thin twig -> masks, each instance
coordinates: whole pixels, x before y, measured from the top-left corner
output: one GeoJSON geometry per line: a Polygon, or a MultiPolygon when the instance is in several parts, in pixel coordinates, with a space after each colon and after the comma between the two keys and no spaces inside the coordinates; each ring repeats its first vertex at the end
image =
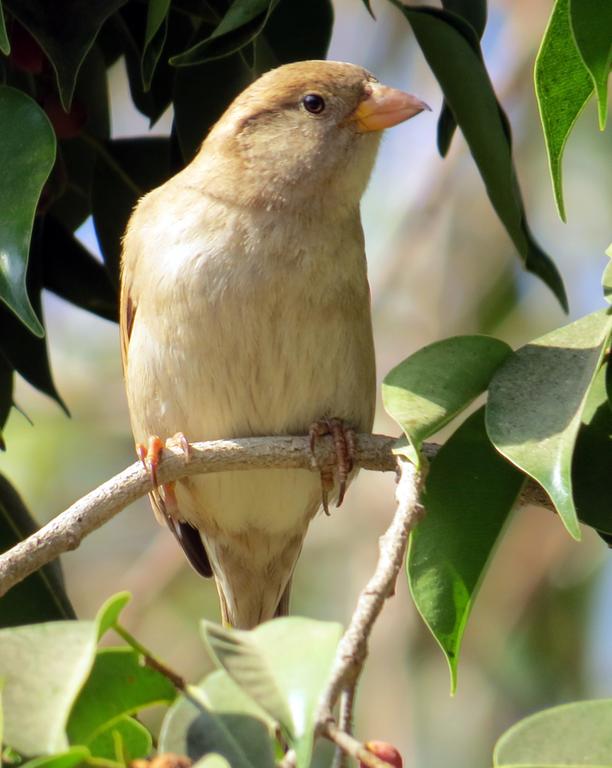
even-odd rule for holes
{"type": "MultiPolygon", "coordinates": [[[[338,720],[339,729],[349,735],[352,735],[353,716],[355,692],[355,683],[344,688],[341,693],[338,720]]],[[[332,765],[332,768],[346,768],[347,762],[347,753],[337,744],[332,765]]]]}
{"type": "Polygon", "coordinates": [[[332,721],[327,721],[321,729],[320,735],[324,736],[334,743],[345,754],[354,758],[369,768],[389,768],[390,764],[380,758],[368,750],[364,745],[349,734],[342,730],[332,721]]]}
{"type": "MultiPolygon", "coordinates": [[[[104,524],[130,504],[151,491],[150,473],[138,461],[83,497],[35,533],[0,556],[0,598],[16,584],[63,553],[77,548],[83,538],[104,524]]],[[[179,445],[170,445],[164,454],[157,473],[159,483],[168,483],[187,476],[212,472],[273,468],[298,468],[318,471],[322,466],[334,466],[335,454],[331,438],[324,438],[317,442],[315,463],[310,450],[309,438],[301,436],[275,436],[192,443],[188,459],[179,445]]],[[[360,434],[355,437],[355,465],[365,469],[380,471],[393,471],[396,467],[396,458],[393,452],[396,438],[379,435],[360,434]]],[[[535,483],[528,483],[521,499],[522,504],[532,503],[552,509],[552,505],[544,492],[535,483]]],[[[424,444],[422,451],[427,458],[433,458],[440,447],[434,444],[424,444]]]]}
{"type": "Polygon", "coordinates": [[[317,718],[321,728],[328,722],[333,722],[333,708],[343,688],[354,686],[363,666],[367,653],[369,636],[387,598],[393,594],[397,577],[403,563],[407,543],[410,532],[416,525],[422,514],[422,508],[419,501],[422,480],[419,471],[411,462],[399,459],[398,463],[400,471],[396,495],[397,508],[391,524],[379,541],[379,557],[374,573],[360,594],[349,625],[339,644],[328,686],[321,700],[317,718]]]}

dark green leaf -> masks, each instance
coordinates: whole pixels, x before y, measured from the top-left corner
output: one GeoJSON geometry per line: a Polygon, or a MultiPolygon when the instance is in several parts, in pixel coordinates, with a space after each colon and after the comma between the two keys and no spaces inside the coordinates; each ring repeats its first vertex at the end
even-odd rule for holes
{"type": "Polygon", "coordinates": [[[56,0],[52,3],[42,0],[4,0],[6,6],[37,41],[45,52],[55,70],[61,102],[66,110],[70,108],[79,70],[84,59],[105,20],[128,0],[56,0]]]}
{"type": "Polygon", "coordinates": [[[591,387],[582,416],[582,423],[576,442],[571,471],[573,493],[577,514],[581,521],[601,532],[612,535],[612,484],[610,480],[610,469],[612,465],[612,410],[609,406],[605,384],[606,370],[611,366],[609,361],[598,373],[591,387]]]}
{"type": "Polygon", "coordinates": [[[566,528],[575,539],[580,539],[580,531],[572,494],[571,464],[576,440],[588,394],[600,365],[606,341],[612,327],[612,318],[603,312],[596,312],[539,338],[514,353],[498,371],[490,384],[487,408],[487,428],[490,439],[504,456],[542,485],[551,498],[566,528]]]}
{"type": "Polygon", "coordinates": [[[570,21],[573,34],[576,45],[583,62],[592,80],[598,102],[599,125],[601,131],[605,129],[607,110],[607,84],[612,62],[612,4],[606,0],[570,0],[570,21]]]}
{"type": "Polygon", "coordinates": [[[494,768],[564,768],[606,768],[611,765],[612,745],[612,730],[609,725],[612,720],[612,698],[567,704],[542,711],[528,717],[510,728],[497,742],[494,752],[494,768]]]}
{"type": "MultiPolygon", "coordinates": [[[[333,23],[333,7],[330,0],[310,0],[306,4],[300,0],[283,0],[275,6],[260,38],[266,41],[273,52],[278,65],[306,59],[325,59],[330,41],[333,23]]],[[[264,71],[258,68],[259,73],[264,71]]]]}
{"type": "Polygon", "coordinates": [[[5,22],[4,15],[1,2],[0,3],[0,51],[7,56],[9,55],[11,49],[7,34],[5,22]]]}
{"type": "Polygon", "coordinates": [[[90,752],[86,747],[76,746],[60,753],[42,757],[38,757],[21,764],[19,768],[72,768],[80,765],[84,765],[90,756],[90,752]]]}
{"type": "Polygon", "coordinates": [[[216,659],[243,691],[259,705],[269,716],[280,724],[286,738],[295,751],[297,768],[308,768],[311,759],[317,706],[328,679],[342,632],[341,625],[294,617],[271,620],[249,632],[225,629],[208,622],[202,622],[204,636],[216,659]]]}
{"type": "Polygon", "coordinates": [[[536,243],[529,229],[512,161],[510,135],[507,119],[498,103],[483,61],[477,37],[472,26],[454,14],[428,7],[407,7],[397,0],[391,0],[409,21],[426,58],[441,86],[445,97],[463,133],[483,179],[490,200],[524,262],[527,269],[540,277],[551,289],[563,307],[567,309],[567,301],[562,281],[554,264],[536,243]]]}
{"type": "Polygon", "coordinates": [[[569,0],[556,0],[535,64],[535,87],[548,156],[550,172],[558,211],[562,220],[566,220],[562,187],[562,158],[565,145],[573,126],[593,91],[593,85],[575,45],[570,26],[569,11],[569,0]]]}
{"type": "Polygon", "coordinates": [[[93,257],[83,245],[53,217],[47,216],[45,222],[42,241],[43,251],[43,283],[44,287],[80,307],[112,321],[118,321],[118,300],[117,293],[103,264],[93,257]]]}
{"type": "Polygon", "coordinates": [[[371,3],[370,0],[362,0],[363,3],[366,9],[373,20],[376,21],[376,18],[371,7],[371,3]]]}
{"type": "Polygon", "coordinates": [[[170,60],[171,64],[178,67],[196,65],[215,59],[228,56],[239,51],[253,41],[263,30],[274,8],[280,0],[234,0],[225,15],[212,33],[181,54],[173,56],[170,60]]]}
{"type": "Polygon", "coordinates": [[[487,336],[460,336],[436,342],[416,352],[389,372],[383,381],[382,392],[384,407],[402,428],[411,445],[401,449],[415,463],[419,463],[419,452],[423,441],[443,427],[485,390],[495,371],[513,351],[506,343],[487,336]]]}
{"type": "Polygon", "coordinates": [[[458,658],[465,628],[490,558],[524,482],[524,476],[500,456],[486,436],[483,407],[469,417],[442,447],[433,461],[427,477],[424,503],[426,514],[411,536],[407,564],[409,586],[417,608],[446,656],[451,674],[451,692],[456,690],[458,658]]]}
{"type": "Polygon", "coordinates": [[[221,60],[216,60],[192,67],[183,67],[177,70],[174,97],[175,125],[179,143],[185,162],[189,162],[195,155],[199,147],[210,129],[237,95],[253,81],[253,74],[239,54],[221,60]],[[206,83],[206,99],[202,99],[202,87],[206,83]]]}
{"type": "Polygon", "coordinates": [[[116,140],[99,145],[93,187],[93,216],[96,232],[105,263],[115,285],[119,283],[119,263],[122,237],[132,211],[139,197],[168,178],[170,174],[170,143],[168,138],[146,138],[116,140]]]}
{"type": "MultiPolygon", "coordinates": [[[[459,16],[472,27],[478,39],[482,37],[485,28],[487,17],[487,5],[486,0],[442,0],[442,5],[446,10],[459,16]]],[[[437,129],[437,137],[438,149],[442,157],[446,156],[457,125],[455,118],[448,104],[444,101],[439,117],[437,129]]]]}
{"type": "Polygon", "coordinates": [[[148,5],[144,44],[141,62],[143,85],[145,90],[149,90],[154,73],[166,40],[168,28],[168,16],[171,0],[149,0],[148,5]]]}
{"type": "Polygon", "coordinates": [[[152,738],[150,732],[134,718],[125,716],[113,721],[107,728],[99,731],[89,744],[89,750],[94,758],[99,758],[116,761],[124,765],[129,764],[132,760],[150,755],[152,748],[152,738]]]}
{"type": "Polygon", "coordinates": [[[105,648],[98,650],[92,670],[73,707],[67,726],[67,733],[71,743],[89,746],[92,740],[121,716],[134,714],[143,709],[159,704],[171,703],[177,695],[172,683],[158,671],[144,665],[141,654],[126,646],[118,648],[105,648]]]}
{"type": "Polygon", "coordinates": [[[0,189],[0,246],[2,253],[0,264],[0,299],[5,302],[33,334],[42,338],[44,331],[29,300],[26,288],[26,274],[31,235],[36,208],[43,186],[49,175],[55,159],[55,137],[49,121],[38,105],[27,95],[10,87],[0,86],[0,123],[2,127],[2,137],[0,143],[0,171],[2,178],[0,189]]]}
{"type": "Polygon", "coordinates": [[[5,743],[26,756],[47,755],[66,750],[69,746],[65,730],[71,707],[87,677],[95,656],[98,625],[92,621],[57,621],[0,630],[0,675],[4,680],[3,698],[5,705],[5,743]]]}
{"type": "MultiPolygon", "coordinates": [[[[34,573],[14,587],[0,599],[0,627],[8,627],[61,619],[75,619],[75,614],[66,593],[59,560],[55,560],[34,573]]],[[[19,495],[6,478],[0,475],[0,551],[4,552],[38,530],[39,526],[29,513],[19,495]]]]}
{"type": "Polygon", "coordinates": [[[223,670],[218,670],[205,678],[197,689],[199,705],[194,704],[194,699],[180,697],[168,711],[161,728],[159,747],[161,751],[185,754],[194,761],[211,752],[216,752],[228,760],[233,768],[272,768],[274,762],[269,733],[269,724],[266,716],[223,670]]]}

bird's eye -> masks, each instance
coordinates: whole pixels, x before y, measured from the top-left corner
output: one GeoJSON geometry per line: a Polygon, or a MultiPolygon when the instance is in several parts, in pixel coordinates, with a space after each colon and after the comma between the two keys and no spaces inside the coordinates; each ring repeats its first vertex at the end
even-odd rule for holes
{"type": "Polygon", "coordinates": [[[309,112],[313,114],[319,114],[323,112],[325,108],[325,102],[323,98],[319,95],[314,93],[310,93],[305,95],[302,100],[305,109],[309,112]]]}

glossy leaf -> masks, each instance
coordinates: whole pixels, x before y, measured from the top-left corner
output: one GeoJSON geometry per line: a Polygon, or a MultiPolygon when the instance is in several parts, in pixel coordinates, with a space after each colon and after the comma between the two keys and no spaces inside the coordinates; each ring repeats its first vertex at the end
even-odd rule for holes
{"type": "Polygon", "coordinates": [[[575,447],[571,470],[573,495],[579,519],[601,533],[612,535],[612,484],[610,480],[610,469],[612,465],[612,409],[609,405],[606,389],[606,375],[610,366],[610,361],[601,367],[590,389],[585,407],[582,413],[582,420],[575,447]]]}
{"type": "Polygon", "coordinates": [[[70,108],[79,70],[100,29],[108,17],[124,4],[128,0],[56,0],[52,3],[42,0],[3,0],[6,6],[37,41],[48,57],[56,74],[58,88],[62,104],[66,112],[70,108]]]}
{"type": "Polygon", "coordinates": [[[141,62],[144,89],[149,90],[155,69],[159,60],[166,39],[168,26],[168,14],[172,0],[148,0],[147,16],[144,43],[141,62]]]}
{"type": "Polygon", "coordinates": [[[598,102],[599,127],[601,131],[605,129],[607,110],[607,90],[608,78],[612,62],[612,5],[606,0],[570,0],[569,8],[571,26],[575,43],[584,65],[591,77],[598,102]]]}
{"type": "Polygon", "coordinates": [[[88,749],[93,757],[128,764],[135,759],[150,756],[152,749],[152,738],[150,732],[133,717],[125,716],[111,722],[107,727],[99,731],[88,744],[88,749]]]}
{"type": "Polygon", "coordinates": [[[71,768],[85,764],[90,756],[90,752],[87,748],[80,746],[74,746],[62,752],[48,756],[38,757],[21,764],[20,768],[71,768]]]}
{"type": "Polygon", "coordinates": [[[391,0],[401,11],[410,23],[417,40],[443,91],[445,97],[467,142],[485,185],[489,199],[523,260],[526,268],[541,278],[553,292],[563,307],[567,310],[567,299],[561,278],[555,265],[534,239],[529,227],[512,160],[510,131],[507,119],[497,100],[483,61],[478,39],[471,25],[455,14],[433,8],[404,6],[399,0],[391,0]]]}
{"type": "Polygon", "coordinates": [[[26,287],[26,274],[31,236],[36,208],[43,186],[49,175],[55,159],[55,139],[52,127],[44,113],[32,99],[22,92],[6,86],[0,86],[0,123],[3,127],[0,145],[0,165],[2,182],[0,189],[0,299],[5,302],[30,331],[41,338],[45,333],[28,297],[26,287]]]}
{"type": "Polygon", "coordinates": [[[575,539],[580,539],[578,520],[572,496],[571,464],[583,410],[594,378],[599,368],[605,343],[612,327],[612,318],[604,312],[597,312],[540,337],[516,352],[498,371],[490,384],[487,411],[487,429],[490,438],[503,455],[542,485],[550,496],[566,528],[575,539]]]}
{"type": "Polygon", "coordinates": [[[65,729],[70,710],[80,688],[86,679],[94,659],[97,639],[97,627],[94,621],[59,621],[0,630],[0,676],[5,679],[4,697],[5,705],[5,742],[23,755],[44,755],[66,750],[68,745],[65,729]]]}
{"type": "Polygon", "coordinates": [[[483,407],[470,416],[441,448],[430,467],[423,499],[426,515],[411,535],[407,564],[409,587],[418,610],[446,656],[451,676],[451,693],[456,689],[458,660],[463,634],[479,588],[492,554],[524,482],[524,476],[500,456],[488,439],[485,428],[483,407]]]}
{"type": "Polygon", "coordinates": [[[161,751],[185,754],[194,761],[211,752],[215,752],[227,759],[234,768],[273,768],[274,760],[271,743],[269,717],[241,689],[224,670],[218,670],[206,677],[198,687],[198,698],[202,703],[199,707],[193,700],[181,696],[170,708],[162,724],[159,747],[161,751]]]}
{"type": "MultiPolygon", "coordinates": [[[[441,0],[444,9],[459,16],[472,27],[478,39],[482,38],[486,24],[487,16],[487,5],[486,0],[441,0]]],[[[444,100],[438,121],[437,132],[437,140],[439,153],[442,157],[446,156],[457,125],[455,118],[448,104],[444,100]]]]}
{"type": "Polygon", "coordinates": [[[505,342],[490,337],[473,335],[453,337],[429,345],[416,352],[389,372],[383,381],[382,390],[383,403],[386,411],[399,423],[410,444],[401,450],[414,462],[419,463],[419,451],[424,440],[442,428],[484,391],[496,370],[513,351],[505,342]]]}
{"type": "Polygon", "coordinates": [[[562,184],[562,158],[566,142],[576,120],[582,111],[593,90],[593,85],[576,48],[570,27],[569,0],[556,0],[535,64],[535,88],[546,145],[550,171],[558,211],[562,220],[566,221],[562,184]]]}
{"type": "Polygon", "coordinates": [[[494,752],[494,768],[516,768],[521,765],[527,768],[560,768],[567,766],[573,768],[606,768],[612,766],[612,731],[609,726],[612,719],[612,698],[571,703],[544,710],[524,719],[509,729],[497,742],[494,752]]]}
{"type": "Polygon", "coordinates": [[[67,230],[54,217],[46,216],[42,239],[43,257],[43,286],[72,303],[109,320],[116,321],[118,317],[118,296],[105,267],[67,230]]]}
{"type": "Polygon", "coordinates": [[[234,0],[214,31],[208,36],[184,52],[171,58],[170,63],[175,66],[191,66],[236,53],[254,40],[263,30],[274,8],[279,0],[234,0]]]}
{"type": "Polygon", "coordinates": [[[0,1],[0,51],[7,56],[9,55],[11,48],[10,43],[8,39],[2,4],[0,1]]]}
{"type": "Polygon", "coordinates": [[[71,743],[89,745],[98,734],[124,715],[130,715],[157,704],[168,704],[176,698],[176,691],[172,683],[158,671],[144,665],[141,654],[128,647],[99,649],[92,670],[73,707],[67,727],[68,736],[71,743]]]}
{"type": "Polygon", "coordinates": [[[225,629],[207,622],[202,623],[204,636],[218,662],[241,688],[250,697],[272,718],[278,722],[287,740],[296,752],[297,768],[309,767],[313,744],[316,710],[331,670],[342,631],[341,625],[294,617],[272,620],[249,632],[225,629]]]}
{"type": "MultiPolygon", "coordinates": [[[[59,561],[55,560],[37,571],[15,586],[0,599],[0,627],[9,627],[58,619],[72,619],[77,618],[67,596],[59,561]]],[[[4,477],[0,474],[0,552],[4,552],[37,530],[39,526],[31,516],[17,492],[4,477]]]]}

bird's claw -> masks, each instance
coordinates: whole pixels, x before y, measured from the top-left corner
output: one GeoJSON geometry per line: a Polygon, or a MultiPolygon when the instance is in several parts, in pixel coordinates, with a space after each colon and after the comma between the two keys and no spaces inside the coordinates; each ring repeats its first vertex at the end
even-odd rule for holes
{"type": "Polygon", "coordinates": [[[160,437],[156,435],[149,436],[147,446],[141,443],[136,443],[136,451],[139,458],[145,467],[149,472],[152,484],[154,488],[158,487],[157,471],[159,466],[164,448],[173,444],[178,445],[182,450],[187,463],[191,456],[191,447],[186,437],[182,432],[178,432],[164,444],[160,437]]]}
{"type": "MultiPolygon", "coordinates": [[[[341,419],[337,418],[322,419],[313,423],[309,428],[310,448],[314,458],[317,439],[330,434],[332,438],[336,455],[336,463],[339,492],[336,506],[338,507],[342,504],[345,494],[349,475],[353,468],[355,451],[354,430],[346,426],[341,419]]],[[[329,492],[333,487],[333,472],[328,468],[320,468],[322,493],[322,503],[325,514],[329,515],[328,500],[329,492]]]]}

